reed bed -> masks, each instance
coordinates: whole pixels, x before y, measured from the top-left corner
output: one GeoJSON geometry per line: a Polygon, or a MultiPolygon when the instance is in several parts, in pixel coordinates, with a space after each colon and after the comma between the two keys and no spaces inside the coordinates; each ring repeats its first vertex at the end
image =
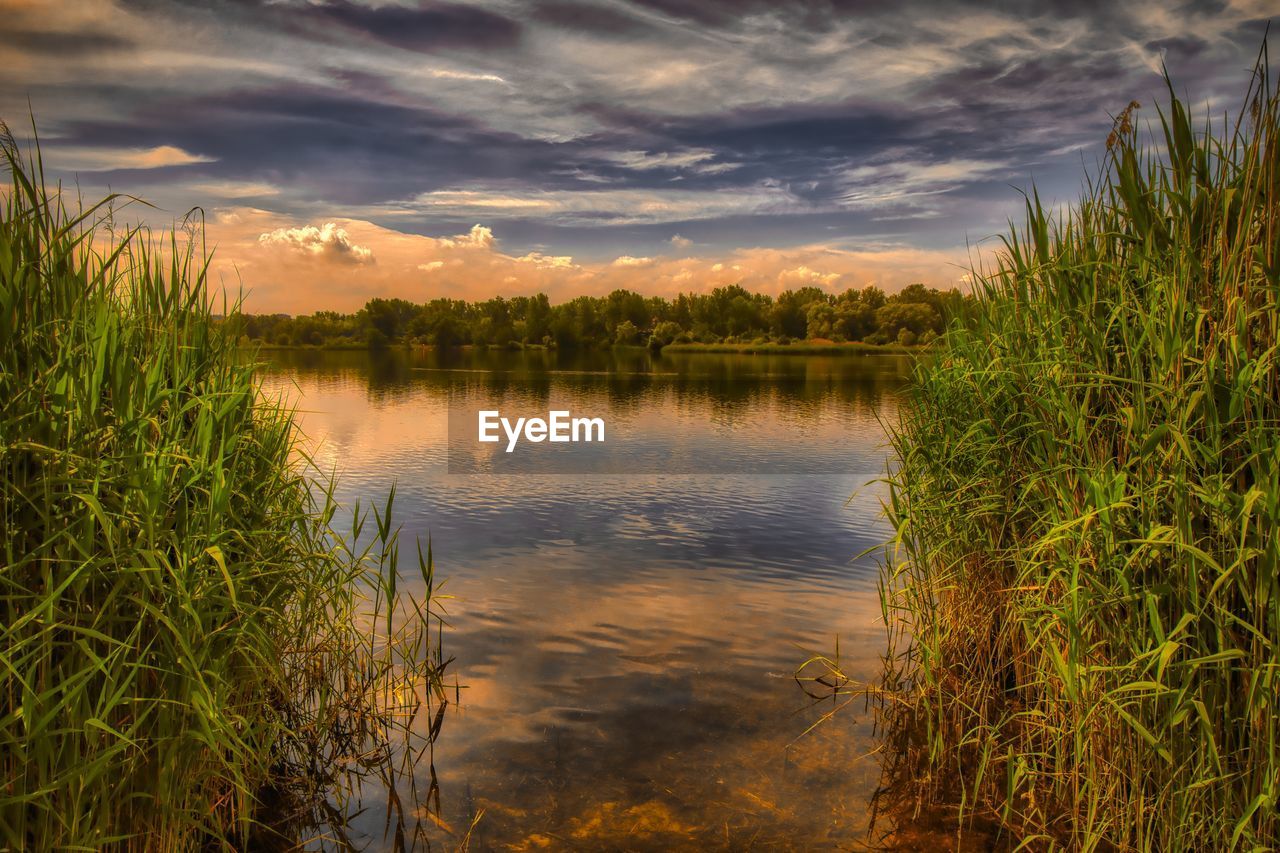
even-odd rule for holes
{"type": "Polygon", "coordinates": [[[10,178],[0,217],[0,741],[0,849],[241,849],[338,839],[354,778],[373,773],[394,777],[423,746],[411,734],[440,727],[413,725],[432,703],[443,709],[439,647],[430,634],[433,570],[430,551],[418,560],[425,595],[415,600],[396,590],[397,532],[391,521],[392,500],[371,513],[355,507],[351,533],[337,533],[332,484],[306,458],[289,408],[260,396],[251,365],[211,313],[206,260],[196,241],[173,232],[158,240],[138,228],[112,233],[111,198],[73,214],[46,183],[37,151],[24,157],[6,129],[0,145],[10,178]]]}
{"type": "Polygon", "coordinates": [[[919,369],[893,443],[901,462],[889,479],[897,558],[884,571],[883,602],[894,631],[888,712],[890,804],[909,811],[947,805],[962,827],[995,827],[1012,848],[1088,850],[1274,850],[1280,839],[1280,373],[1280,107],[1264,46],[1239,116],[1195,121],[1173,88],[1145,124],[1135,103],[1118,115],[1101,170],[1069,213],[1053,216],[1033,192],[996,261],[976,276],[977,304],[919,369]]]}

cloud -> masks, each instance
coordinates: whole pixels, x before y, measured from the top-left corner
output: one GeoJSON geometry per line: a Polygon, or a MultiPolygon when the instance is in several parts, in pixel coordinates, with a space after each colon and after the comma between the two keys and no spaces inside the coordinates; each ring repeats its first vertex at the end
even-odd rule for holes
{"type": "Polygon", "coordinates": [[[425,69],[419,72],[431,78],[440,79],[485,82],[508,83],[503,77],[494,74],[486,73],[466,72],[447,69],[425,69]]]}
{"type": "Polygon", "coordinates": [[[218,198],[233,199],[272,196],[280,195],[280,188],[266,183],[242,181],[222,181],[198,183],[190,185],[190,189],[196,192],[210,195],[218,198]]]}
{"type": "Polygon", "coordinates": [[[871,165],[861,165],[844,170],[839,179],[839,203],[848,207],[878,206],[896,202],[919,203],[919,197],[943,193],[971,183],[988,179],[1008,168],[1008,164],[990,160],[968,159],[954,159],[935,162],[922,162],[910,160],[897,160],[871,165]]]}
{"type": "Polygon", "coordinates": [[[192,153],[171,145],[161,145],[149,148],[114,149],[110,148],[48,146],[46,155],[52,166],[70,171],[105,171],[127,169],[153,169],[215,162],[215,158],[192,153]]]}
{"type": "Polygon", "coordinates": [[[795,268],[784,270],[778,274],[779,283],[789,286],[796,286],[819,285],[829,287],[839,281],[842,273],[836,272],[820,272],[807,266],[802,265],[795,268]]]}
{"type": "Polygon", "coordinates": [[[337,24],[351,31],[397,47],[415,51],[433,51],[452,48],[487,48],[510,47],[516,44],[521,34],[520,24],[495,12],[467,4],[446,2],[424,2],[415,8],[393,4],[375,6],[349,0],[326,0],[292,7],[300,23],[337,24]]]}
{"type": "Polygon", "coordinates": [[[635,150],[618,152],[605,155],[604,159],[625,169],[640,171],[647,171],[660,169],[671,170],[690,170],[703,174],[718,174],[739,168],[739,163],[708,163],[719,155],[717,151],[705,148],[692,148],[674,151],[652,152],[635,150]]]}
{"type": "Polygon", "coordinates": [[[678,249],[687,249],[693,245],[693,241],[678,234],[674,234],[669,241],[672,246],[678,249]]]}
{"type": "Polygon", "coordinates": [[[762,182],[746,188],[694,190],[658,189],[597,189],[513,192],[481,189],[447,189],[420,194],[411,201],[395,207],[405,211],[462,217],[534,218],[569,225],[596,227],[611,225],[669,223],[737,215],[781,214],[812,209],[787,189],[774,183],[762,182]]]}
{"type": "Polygon", "coordinates": [[[56,16],[30,0],[0,0],[0,67],[0,117],[22,117],[30,104],[39,118],[54,179],[142,194],[159,207],[158,221],[198,204],[240,204],[237,214],[258,223],[246,246],[218,248],[245,263],[261,299],[284,299],[306,267],[318,299],[354,300],[376,285],[390,290],[594,287],[615,283],[667,289],[740,278],[762,288],[779,288],[778,275],[801,268],[843,276],[833,287],[866,280],[898,282],[911,271],[943,284],[930,255],[1003,230],[1030,177],[1055,205],[1078,194],[1081,162],[1093,163],[1117,109],[1161,93],[1154,62],[1163,55],[1180,87],[1218,113],[1235,107],[1270,11],[1264,0],[1129,5],[1048,3],[985,8],[968,0],[958,12],[936,0],[910,0],[890,5],[758,0],[549,0],[530,5],[404,0],[138,0],[61,4],[56,16]],[[378,262],[333,264],[333,292],[309,250],[267,252],[258,234],[335,221],[378,262]],[[674,231],[696,234],[699,259],[674,258],[692,247],[666,241],[674,231]],[[574,269],[517,261],[539,249],[545,258],[574,258],[574,269]],[[862,246],[856,259],[787,247],[862,246]],[[656,258],[650,267],[613,266],[618,255],[656,258]],[[506,242],[463,232],[483,221],[506,242]],[[879,243],[896,243],[892,264],[879,243]],[[434,276],[416,269],[440,261],[434,276]]]}
{"type": "Polygon", "coordinates": [[[611,39],[627,39],[640,35],[661,32],[660,27],[631,14],[624,8],[598,5],[588,2],[561,2],[557,0],[537,3],[532,12],[538,20],[561,28],[588,33],[596,37],[611,39]]]}
{"type": "Polygon", "coordinates": [[[491,228],[477,224],[472,227],[468,233],[448,238],[439,238],[440,245],[446,248],[473,249],[483,249],[487,250],[493,248],[495,239],[491,228]]]}
{"type": "Polygon", "coordinates": [[[346,230],[334,222],[328,222],[320,226],[310,225],[294,228],[279,228],[259,235],[258,244],[267,247],[278,247],[307,256],[348,264],[373,264],[375,259],[371,249],[352,243],[346,230]]]}
{"type": "Polygon", "coordinates": [[[850,249],[817,242],[789,249],[742,248],[713,252],[707,257],[666,258],[624,255],[598,261],[582,261],[544,248],[511,255],[501,251],[491,228],[475,225],[463,241],[470,248],[460,252],[457,237],[437,237],[401,232],[358,219],[335,217],[321,227],[286,221],[268,211],[247,207],[218,211],[208,226],[208,241],[217,246],[213,281],[247,289],[246,311],[308,313],[318,310],[355,311],[372,297],[399,297],[421,303],[442,296],[472,300],[546,292],[556,303],[584,294],[603,295],[620,288],[666,297],[738,283],[751,290],[774,294],[810,284],[830,291],[876,283],[890,292],[917,281],[940,287],[958,287],[967,255],[963,247],[927,251],[889,242],[850,249]],[[359,256],[377,259],[377,263],[351,263],[359,256]],[[315,264],[316,257],[330,258],[334,263],[315,264]]]}
{"type": "Polygon", "coordinates": [[[515,259],[518,263],[532,264],[543,269],[572,269],[576,267],[571,256],[549,256],[539,252],[532,252],[515,259]]]}

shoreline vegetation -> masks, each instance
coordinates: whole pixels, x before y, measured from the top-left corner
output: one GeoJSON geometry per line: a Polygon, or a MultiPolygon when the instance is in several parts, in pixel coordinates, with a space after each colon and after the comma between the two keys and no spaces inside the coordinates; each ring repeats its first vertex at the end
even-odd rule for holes
{"type": "Polygon", "coordinates": [[[481,347],[570,350],[641,346],[655,351],[854,354],[907,351],[932,344],[951,319],[964,311],[971,298],[954,289],[944,291],[913,284],[889,296],[875,286],[833,294],[812,286],[782,292],[777,298],[732,285],[701,293],[681,294],[670,300],[619,289],[604,297],[584,296],[553,306],[545,294],[470,302],[442,297],[420,305],[403,299],[372,299],[354,315],[325,311],[299,316],[239,313],[225,319],[231,333],[243,346],[375,349],[397,346],[438,348],[481,347]]]}
{"type": "MultiPolygon", "coordinates": [[[[137,228],[118,233],[107,227],[114,196],[74,213],[46,183],[37,147],[27,159],[4,128],[0,156],[10,180],[0,213],[0,525],[4,558],[0,592],[0,848],[35,851],[73,849],[280,849],[323,839],[340,845],[361,781],[404,782],[436,733],[446,703],[433,603],[434,570],[430,547],[419,554],[414,596],[397,587],[398,532],[391,519],[392,496],[379,508],[344,507],[350,533],[337,528],[333,482],[308,459],[289,408],[263,396],[241,351],[207,307],[206,258],[174,231],[158,239],[137,228]],[[434,711],[432,726],[415,723],[434,711]]],[[[388,828],[400,839],[421,813],[399,814],[399,798],[388,798],[388,828]]]]}
{"type": "Polygon", "coordinates": [[[1199,123],[1169,85],[1168,98],[1139,129],[1136,102],[1117,116],[1100,173],[1064,218],[1054,217],[1034,193],[995,266],[977,276],[975,305],[917,368],[908,404],[891,440],[901,463],[890,475],[889,514],[897,529],[881,587],[887,621],[893,626],[882,720],[888,741],[880,808],[892,814],[948,813],[965,831],[1004,837],[1009,848],[1089,850],[1271,850],[1280,836],[1280,263],[1280,106],[1264,47],[1240,114],[1199,123]]]}
{"type": "Polygon", "coordinates": [[[699,343],[671,344],[663,347],[661,352],[669,354],[691,353],[786,355],[899,355],[916,353],[926,350],[931,344],[873,344],[860,341],[837,342],[819,339],[793,342],[784,344],[770,342],[746,344],[720,343],[705,344],[699,343]]]}
{"type": "MultiPolygon", "coordinates": [[[[781,344],[770,342],[754,344],[720,343],[694,343],[668,344],[656,350],[636,345],[615,345],[609,349],[658,352],[669,354],[699,354],[838,355],[906,355],[926,352],[934,344],[871,344],[859,341],[834,342],[818,339],[781,344]]],[[[366,344],[270,344],[240,341],[240,347],[255,351],[266,352],[277,351],[370,351],[366,344]]],[[[555,351],[555,347],[548,348],[542,345],[522,345],[517,347],[500,348],[515,351],[555,351]]],[[[400,349],[434,350],[438,348],[428,344],[402,345],[400,349]]],[[[463,345],[449,349],[462,351],[490,348],[483,345],[463,345]]]]}

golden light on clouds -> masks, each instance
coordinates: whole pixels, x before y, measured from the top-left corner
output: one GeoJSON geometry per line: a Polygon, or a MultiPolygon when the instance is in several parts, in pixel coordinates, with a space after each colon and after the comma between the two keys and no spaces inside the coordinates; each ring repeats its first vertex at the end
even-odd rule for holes
{"type": "Polygon", "coordinates": [[[353,309],[372,296],[484,298],[544,290],[556,300],[623,287],[658,295],[735,283],[764,292],[812,285],[832,291],[874,283],[889,292],[917,281],[939,287],[963,286],[967,246],[1004,232],[1033,183],[1044,204],[1061,211],[1079,197],[1081,165],[1100,161],[1115,110],[1163,89],[1158,71],[1168,65],[1202,111],[1218,114],[1238,89],[1266,31],[1264,0],[1236,0],[1169,10],[1148,0],[1081,12],[1067,4],[1045,6],[1030,27],[1020,9],[955,10],[937,0],[837,8],[821,0],[759,5],[747,16],[730,0],[681,5],[584,0],[577,3],[428,3],[343,0],[272,2],[127,3],[111,0],[51,4],[37,0],[0,0],[0,117],[22,137],[33,112],[41,132],[48,178],[93,199],[118,191],[149,201],[145,219],[158,229],[196,208],[211,212],[209,235],[224,282],[248,290],[251,309],[298,313],[328,308],[353,309]]]}
{"type": "Polygon", "coordinates": [[[148,148],[124,149],[97,147],[71,147],[61,148],[55,145],[50,147],[47,156],[56,161],[61,168],[74,171],[99,171],[125,169],[158,169],[168,167],[215,162],[215,158],[193,153],[173,145],[161,145],[148,148]]]}
{"type": "Polygon", "coordinates": [[[543,250],[507,255],[493,230],[479,223],[462,234],[432,237],[401,232],[358,219],[335,218],[313,223],[293,223],[262,209],[238,208],[218,213],[207,225],[207,243],[215,247],[214,278],[232,292],[243,287],[249,312],[310,313],[317,310],[355,311],[372,297],[397,297],[419,302],[441,297],[472,300],[546,292],[554,302],[585,294],[602,295],[619,288],[666,296],[734,284],[770,294],[809,285],[835,291],[875,284],[891,292],[917,280],[938,287],[960,286],[968,263],[964,252],[921,249],[890,245],[854,251],[817,243],[788,249],[752,247],[706,257],[683,255],[634,257],[625,255],[588,262],[543,250]]]}

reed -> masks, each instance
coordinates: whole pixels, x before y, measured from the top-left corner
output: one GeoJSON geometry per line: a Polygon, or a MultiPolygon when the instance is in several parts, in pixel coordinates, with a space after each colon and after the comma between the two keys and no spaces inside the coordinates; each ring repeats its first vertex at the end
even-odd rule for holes
{"type": "Polygon", "coordinates": [[[418,560],[426,597],[415,601],[396,589],[397,532],[391,521],[392,500],[371,513],[355,507],[351,534],[336,532],[332,481],[320,476],[304,453],[289,408],[260,396],[251,365],[211,315],[205,255],[175,231],[158,240],[138,228],[112,233],[111,198],[72,214],[56,189],[47,189],[37,149],[26,158],[5,128],[0,146],[10,178],[0,217],[0,723],[0,849],[212,849],[292,843],[318,832],[339,832],[353,772],[394,772],[394,762],[413,753],[412,722],[432,701],[443,706],[439,649],[429,632],[433,569],[430,554],[418,560]]]}
{"type": "Polygon", "coordinates": [[[1175,850],[1273,849],[1280,833],[1280,381],[1280,109],[1264,46],[1239,116],[1199,124],[1173,89],[1141,134],[1134,103],[1118,116],[1100,172],[1071,211],[1054,217],[1033,191],[994,264],[978,273],[973,314],[953,325],[940,348],[920,365],[893,443],[901,463],[891,474],[889,504],[898,558],[884,570],[883,601],[894,632],[887,725],[893,751],[885,790],[899,808],[949,803],[963,827],[983,823],[1032,848],[1175,850]]]}

